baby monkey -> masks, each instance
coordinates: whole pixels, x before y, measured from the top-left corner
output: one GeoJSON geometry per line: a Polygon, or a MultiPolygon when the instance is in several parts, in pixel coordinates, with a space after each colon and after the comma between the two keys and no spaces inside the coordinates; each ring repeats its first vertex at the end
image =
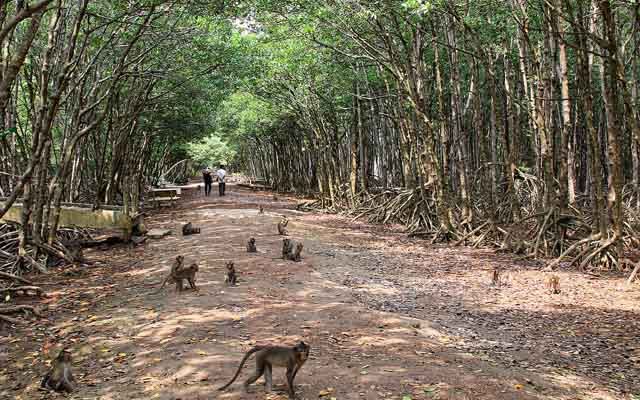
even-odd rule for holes
{"type": "Polygon", "coordinates": [[[289,222],[289,221],[286,216],[283,216],[281,221],[279,222],[277,226],[279,235],[283,235],[284,236],[288,235],[288,232],[286,228],[289,222]]]}
{"type": "Polygon", "coordinates": [[[71,370],[71,353],[66,349],[62,349],[56,358],[52,362],[51,368],[44,377],[41,383],[41,387],[59,392],[63,391],[71,393],[75,390],[76,383],[71,370]]]}
{"type": "Polygon", "coordinates": [[[183,236],[185,236],[195,234],[199,234],[200,232],[200,228],[197,228],[193,226],[191,222],[189,222],[183,226],[182,229],[183,236]]]}
{"type": "Polygon", "coordinates": [[[301,252],[304,246],[301,242],[297,242],[288,238],[283,239],[282,256],[283,260],[289,260],[297,262],[301,261],[301,252]]]}
{"type": "Polygon", "coordinates": [[[237,279],[236,272],[233,261],[227,261],[226,266],[227,270],[225,278],[225,283],[231,286],[235,286],[236,284],[237,279]]]}
{"type": "Polygon", "coordinates": [[[247,245],[247,252],[252,253],[258,252],[257,251],[255,238],[251,237],[248,242],[247,245]]]}
{"type": "Polygon", "coordinates": [[[246,353],[241,362],[235,374],[231,380],[218,390],[223,390],[230,386],[238,376],[243,366],[249,357],[256,352],[256,370],[254,374],[246,380],[243,385],[246,392],[248,388],[248,385],[254,383],[264,374],[266,391],[269,392],[272,390],[272,370],[273,366],[286,367],[287,389],[290,400],[295,398],[294,385],[294,380],[297,373],[309,357],[310,346],[301,341],[292,347],[276,346],[255,346],[246,353]]]}

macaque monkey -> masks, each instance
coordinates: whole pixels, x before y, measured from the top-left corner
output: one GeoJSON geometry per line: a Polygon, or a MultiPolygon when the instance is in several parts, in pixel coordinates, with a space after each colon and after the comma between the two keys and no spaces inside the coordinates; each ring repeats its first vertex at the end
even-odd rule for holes
{"type": "Polygon", "coordinates": [[[256,370],[254,374],[246,380],[243,385],[246,392],[249,385],[255,382],[264,374],[266,391],[269,392],[272,390],[272,370],[273,366],[286,367],[287,388],[289,399],[295,399],[294,384],[294,380],[297,373],[309,357],[310,346],[301,341],[292,347],[276,346],[255,346],[246,353],[241,362],[233,378],[225,385],[217,390],[223,390],[230,386],[238,376],[243,366],[249,357],[256,352],[256,370]]]}
{"type": "Polygon", "coordinates": [[[288,255],[292,252],[293,248],[293,244],[291,239],[287,238],[283,239],[282,253],[282,257],[283,261],[288,259],[288,255]]]}
{"type": "Polygon", "coordinates": [[[492,285],[495,286],[500,286],[501,282],[501,272],[500,268],[496,267],[497,268],[494,268],[491,275],[492,279],[492,285]]]}
{"type": "Polygon", "coordinates": [[[293,250],[289,253],[288,259],[292,261],[298,262],[301,261],[301,250],[302,252],[304,245],[300,242],[294,242],[293,250]]]}
{"type": "Polygon", "coordinates": [[[183,285],[183,280],[187,280],[192,290],[198,290],[195,284],[195,274],[199,271],[199,267],[197,263],[193,263],[187,268],[183,268],[177,271],[174,280],[176,284],[176,291],[181,292],[184,290],[183,285]]]}
{"type": "Polygon", "coordinates": [[[226,266],[227,270],[225,278],[225,283],[231,286],[235,286],[236,284],[237,278],[235,269],[234,264],[231,260],[225,264],[227,265],[226,266]]]}
{"type": "Polygon", "coordinates": [[[264,208],[261,204],[259,207],[259,214],[264,214],[264,208]]]}
{"type": "Polygon", "coordinates": [[[59,392],[63,391],[71,393],[75,390],[76,383],[71,370],[71,353],[66,349],[62,349],[56,358],[52,362],[51,368],[44,377],[41,383],[41,387],[59,392]]]}
{"type": "Polygon", "coordinates": [[[185,236],[193,234],[199,234],[200,232],[200,228],[197,228],[193,226],[191,222],[186,223],[188,224],[183,225],[182,230],[183,236],[185,236]]]}
{"type": "Polygon", "coordinates": [[[168,283],[173,283],[177,271],[183,267],[184,260],[184,256],[180,255],[178,255],[171,268],[170,272],[166,277],[162,283],[160,289],[159,287],[158,292],[168,283]]]}
{"type": "Polygon", "coordinates": [[[247,252],[252,253],[258,252],[257,251],[255,238],[251,237],[248,242],[247,245],[247,252]]]}
{"type": "Polygon", "coordinates": [[[549,290],[551,294],[560,294],[561,290],[560,289],[559,283],[560,279],[557,275],[552,275],[548,280],[546,285],[549,290]]]}
{"type": "Polygon", "coordinates": [[[160,288],[154,293],[159,293],[167,283],[176,283],[176,291],[182,292],[183,288],[183,280],[187,279],[192,289],[197,290],[195,283],[195,275],[199,268],[195,262],[190,266],[186,268],[183,267],[184,261],[184,256],[179,255],[172,266],[170,272],[164,280],[160,288]]]}
{"type": "Polygon", "coordinates": [[[279,199],[277,195],[273,195],[273,201],[278,201],[279,199]]]}
{"type": "Polygon", "coordinates": [[[295,261],[297,262],[301,261],[301,252],[304,246],[301,242],[297,242],[286,237],[283,241],[282,254],[282,259],[287,260],[295,261]]]}
{"type": "Polygon", "coordinates": [[[281,221],[279,222],[277,226],[279,234],[284,236],[288,235],[288,232],[286,228],[288,224],[289,221],[286,216],[283,216],[281,221]]]}

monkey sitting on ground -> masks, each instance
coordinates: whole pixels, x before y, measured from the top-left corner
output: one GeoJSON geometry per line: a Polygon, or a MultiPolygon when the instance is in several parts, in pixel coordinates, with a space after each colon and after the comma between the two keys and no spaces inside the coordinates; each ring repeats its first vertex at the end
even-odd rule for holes
{"type": "Polygon", "coordinates": [[[225,264],[227,265],[226,266],[227,270],[225,278],[225,283],[231,286],[235,286],[237,281],[236,271],[235,270],[234,264],[231,260],[225,264]]]}
{"type": "Polygon", "coordinates": [[[283,216],[281,221],[279,222],[277,226],[279,235],[283,235],[284,236],[288,235],[288,232],[286,228],[288,224],[289,221],[286,216],[283,216]]]}
{"type": "Polygon", "coordinates": [[[501,284],[501,269],[498,267],[496,267],[492,272],[492,285],[495,286],[500,286],[501,284]]]}
{"type": "Polygon", "coordinates": [[[278,201],[279,199],[277,195],[273,195],[273,199],[274,201],[278,201]]]}
{"type": "Polygon", "coordinates": [[[273,366],[286,367],[287,391],[290,399],[295,399],[294,384],[294,380],[297,373],[309,357],[310,346],[301,341],[293,347],[275,346],[255,346],[246,353],[241,362],[233,378],[225,385],[217,390],[223,390],[230,386],[238,376],[243,366],[249,357],[256,352],[256,370],[254,374],[246,380],[243,385],[246,392],[248,389],[248,385],[254,383],[264,374],[265,380],[265,387],[267,392],[272,391],[272,372],[273,366]]]}
{"type": "Polygon", "coordinates": [[[51,368],[44,377],[41,383],[41,387],[59,392],[63,391],[71,393],[75,390],[76,383],[71,370],[71,353],[66,349],[62,349],[56,358],[52,362],[51,368]]]}
{"type": "Polygon", "coordinates": [[[259,207],[259,214],[264,214],[264,208],[261,204],[259,207]]]}
{"type": "Polygon", "coordinates": [[[199,234],[200,232],[200,228],[197,228],[193,226],[191,222],[189,222],[183,226],[182,229],[183,236],[185,236],[193,234],[199,234]]]}
{"type": "Polygon", "coordinates": [[[549,290],[551,294],[560,294],[561,291],[559,285],[559,277],[556,275],[552,275],[548,280],[546,285],[549,290]]]}
{"type": "Polygon", "coordinates": [[[251,237],[248,242],[247,245],[247,252],[252,253],[258,252],[257,251],[255,238],[251,237]]]}
{"type": "Polygon", "coordinates": [[[301,261],[301,252],[304,246],[301,242],[297,242],[286,237],[283,241],[282,254],[282,259],[287,260],[295,261],[297,262],[301,261]]]}

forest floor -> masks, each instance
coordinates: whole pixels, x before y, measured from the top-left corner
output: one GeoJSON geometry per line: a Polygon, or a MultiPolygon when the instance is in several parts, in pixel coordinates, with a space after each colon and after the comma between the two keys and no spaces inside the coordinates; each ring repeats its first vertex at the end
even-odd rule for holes
{"type": "Polygon", "coordinates": [[[549,295],[540,263],[517,261],[510,255],[461,247],[428,246],[426,242],[406,237],[399,226],[373,226],[338,216],[296,212],[294,199],[273,200],[271,194],[250,192],[229,184],[226,197],[218,198],[216,186],[211,197],[184,198],[178,206],[153,213],[148,220],[148,228],[171,228],[175,234],[134,248],[123,246],[85,252],[94,265],[81,269],[72,266],[36,278],[47,290],[45,318],[31,328],[0,328],[0,399],[65,398],[36,389],[46,369],[44,352],[54,353],[60,344],[70,347],[75,357],[73,366],[80,389],[67,399],[283,399],[284,370],[274,369],[275,392],[267,396],[262,385],[252,386],[248,394],[242,392],[240,383],[249,375],[247,367],[226,393],[215,390],[232,376],[244,352],[257,343],[295,343],[299,338],[311,344],[311,356],[295,380],[298,399],[599,399],[638,399],[640,395],[640,289],[624,287],[623,278],[592,276],[570,271],[558,272],[562,293],[549,295]],[[198,290],[176,294],[172,288],[153,294],[177,254],[199,263],[198,290]],[[274,259],[280,256],[282,237],[277,235],[276,224],[282,214],[290,216],[289,235],[304,242],[303,261],[298,263],[274,259]],[[239,273],[239,286],[230,288],[223,285],[225,260],[233,260],[239,273]],[[505,269],[505,282],[498,287],[491,286],[490,272],[496,265],[505,269]],[[188,220],[202,228],[202,234],[183,237],[179,227],[188,220]],[[245,245],[251,235],[257,239],[258,254],[246,254],[245,245]],[[258,215],[258,205],[265,205],[265,215],[258,215]]]}

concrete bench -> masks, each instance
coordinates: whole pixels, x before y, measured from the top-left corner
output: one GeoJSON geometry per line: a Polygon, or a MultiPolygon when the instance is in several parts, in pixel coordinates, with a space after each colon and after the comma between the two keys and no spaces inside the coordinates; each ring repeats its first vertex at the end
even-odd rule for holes
{"type": "Polygon", "coordinates": [[[166,188],[153,188],[149,190],[149,195],[152,197],[172,197],[181,195],[181,188],[175,187],[168,187],[166,188]]]}
{"type": "Polygon", "coordinates": [[[176,202],[181,198],[177,196],[170,196],[166,197],[152,197],[147,200],[156,208],[162,206],[160,205],[168,204],[172,206],[175,206],[176,202]]]}

